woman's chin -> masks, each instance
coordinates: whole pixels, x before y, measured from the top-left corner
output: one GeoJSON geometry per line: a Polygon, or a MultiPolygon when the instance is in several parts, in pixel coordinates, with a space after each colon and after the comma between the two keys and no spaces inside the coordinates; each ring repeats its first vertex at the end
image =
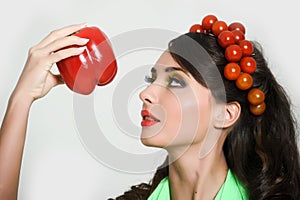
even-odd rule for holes
{"type": "Polygon", "coordinates": [[[160,145],[161,141],[158,141],[152,137],[143,137],[143,136],[142,134],[141,140],[142,144],[148,147],[152,147],[163,148],[164,146],[165,145],[161,144],[160,145]]]}

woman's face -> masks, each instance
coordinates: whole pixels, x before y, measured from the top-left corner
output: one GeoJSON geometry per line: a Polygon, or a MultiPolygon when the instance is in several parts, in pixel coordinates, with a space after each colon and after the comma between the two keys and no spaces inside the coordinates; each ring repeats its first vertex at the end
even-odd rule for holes
{"type": "Polygon", "coordinates": [[[199,83],[173,59],[170,53],[166,51],[161,56],[155,65],[151,70],[151,75],[146,77],[146,81],[150,83],[150,85],[140,93],[140,98],[143,102],[142,115],[143,118],[141,123],[142,127],[142,133],[141,140],[144,145],[158,147],[167,148],[177,146],[188,146],[197,143],[201,143],[210,127],[212,102],[212,98],[210,90],[206,88],[199,83]]]}

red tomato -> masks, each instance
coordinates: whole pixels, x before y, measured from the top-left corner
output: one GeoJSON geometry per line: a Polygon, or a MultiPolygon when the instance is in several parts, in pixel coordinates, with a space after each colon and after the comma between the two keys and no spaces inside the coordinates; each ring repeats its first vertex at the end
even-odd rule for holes
{"type": "Polygon", "coordinates": [[[242,51],[240,47],[240,46],[233,44],[235,45],[231,45],[226,48],[225,52],[225,56],[228,61],[232,62],[236,62],[240,60],[242,56],[242,51]]]}
{"type": "Polygon", "coordinates": [[[199,24],[195,24],[190,28],[190,32],[192,32],[203,33],[204,31],[203,27],[199,24]]]}
{"type": "Polygon", "coordinates": [[[223,47],[223,48],[227,48],[226,47],[235,43],[234,34],[230,31],[225,30],[227,31],[222,31],[218,36],[218,41],[219,45],[223,47]]]}
{"type": "Polygon", "coordinates": [[[252,88],[248,93],[248,94],[247,98],[249,102],[253,105],[258,105],[264,102],[265,97],[264,92],[259,89],[255,88],[252,88]]]}
{"type": "Polygon", "coordinates": [[[236,85],[239,89],[244,90],[246,90],[252,87],[253,81],[252,76],[247,73],[242,73],[238,78],[236,81],[236,85]]]}
{"type": "Polygon", "coordinates": [[[81,54],[77,56],[73,56],[60,61],[57,64],[60,73],[66,84],[69,88],[75,92],[82,94],[87,94],[91,93],[94,89],[96,85],[103,85],[107,84],[112,81],[117,71],[117,65],[115,57],[111,46],[108,39],[105,35],[99,28],[95,27],[86,27],[75,33],[76,36],[89,39],[89,41],[86,45],[87,49],[81,54]]]}
{"type": "Polygon", "coordinates": [[[240,66],[236,63],[229,63],[225,66],[224,71],[224,77],[225,75],[226,79],[231,80],[236,80],[239,76],[241,71],[240,66]]]}
{"type": "Polygon", "coordinates": [[[238,22],[234,22],[232,23],[228,26],[228,30],[233,31],[234,30],[238,30],[242,32],[244,35],[245,33],[245,27],[243,26],[244,25],[238,22]]]}
{"type": "Polygon", "coordinates": [[[218,36],[222,31],[228,30],[227,24],[223,21],[218,21],[214,22],[211,28],[212,31],[214,35],[218,36]]]}
{"type": "Polygon", "coordinates": [[[247,40],[242,40],[238,42],[238,44],[241,48],[243,53],[243,56],[251,56],[253,52],[253,46],[251,42],[247,40]]]}
{"type": "Polygon", "coordinates": [[[245,39],[245,35],[239,30],[232,30],[231,32],[233,33],[235,41],[235,43],[239,43],[238,42],[245,39]]]}
{"type": "Polygon", "coordinates": [[[258,105],[254,105],[250,104],[250,107],[249,107],[252,114],[256,115],[260,115],[264,113],[266,109],[266,105],[264,101],[263,103],[262,103],[258,105]]]}
{"type": "Polygon", "coordinates": [[[242,71],[246,73],[253,74],[255,72],[256,68],[256,62],[254,58],[252,57],[243,57],[240,61],[239,65],[240,65],[242,71]]]}
{"type": "Polygon", "coordinates": [[[208,15],[204,17],[202,21],[202,26],[204,30],[209,31],[211,30],[212,24],[218,20],[216,16],[212,15],[208,15]]]}

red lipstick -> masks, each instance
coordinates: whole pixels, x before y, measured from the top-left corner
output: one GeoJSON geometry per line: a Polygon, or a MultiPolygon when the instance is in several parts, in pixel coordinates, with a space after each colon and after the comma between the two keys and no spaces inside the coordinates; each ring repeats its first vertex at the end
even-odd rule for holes
{"type": "Polygon", "coordinates": [[[142,109],[141,114],[143,118],[142,123],[141,121],[141,126],[151,126],[161,121],[159,120],[152,115],[151,114],[148,110],[143,110],[142,109]]]}

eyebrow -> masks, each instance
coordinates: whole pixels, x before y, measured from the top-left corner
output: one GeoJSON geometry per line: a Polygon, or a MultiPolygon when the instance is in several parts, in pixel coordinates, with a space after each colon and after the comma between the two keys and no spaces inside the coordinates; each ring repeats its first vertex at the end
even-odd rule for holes
{"type": "MultiPolygon", "coordinates": [[[[186,70],[183,69],[178,67],[167,67],[165,70],[165,72],[180,71],[181,71],[187,75],[188,76],[189,76],[186,70]]],[[[158,72],[157,71],[154,67],[152,69],[151,67],[151,72],[154,73],[158,72]]]]}

